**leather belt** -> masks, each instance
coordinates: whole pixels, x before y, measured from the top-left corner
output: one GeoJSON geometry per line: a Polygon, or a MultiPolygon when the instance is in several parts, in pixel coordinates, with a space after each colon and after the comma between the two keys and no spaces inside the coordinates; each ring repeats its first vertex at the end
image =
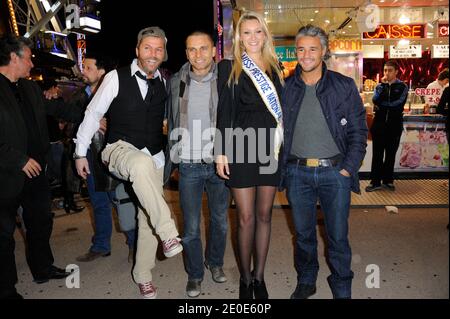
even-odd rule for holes
{"type": "Polygon", "coordinates": [[[202,159],[200,160],[185,160],[181,159],[181,163],[188,164],[199,164],[206,165],[213,164],[214,162],[211,158],[210,163],[208,160],[208,162],[202,159]]]}
{"type": "Polygon", "coordinates": [[[332,167],[337,166],[337,165],[340,161],[336,159],[324,159],[304,158],[298,158],[300,159],[296,159],[288,160],[288,163],[293,164],[295,164],[299,166],[316,167],[332,167]]]}

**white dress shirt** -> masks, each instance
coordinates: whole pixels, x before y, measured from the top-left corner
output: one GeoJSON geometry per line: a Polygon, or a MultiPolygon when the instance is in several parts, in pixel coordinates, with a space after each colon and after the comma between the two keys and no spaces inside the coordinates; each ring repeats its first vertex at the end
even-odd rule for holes
{"type": "Polygon", "coordinates": [[[431,82],[427,87],[428,94],[425,95],[425,103],[429,104],[434,106],[439,104],[440,99],[444,90],[447,85],[443,86],[439,84],[438,80],[434,80],[436,81],[431,82]],[[434,89],[434,93],[432,95],[431,90],[434,89]]]}
{"type": "MultiPolygon", "coordinates": [[[[78,129],[75,142],[76,144],[75,153],[79,156],[85,156],[89,147],[93,136],[99,128],[99,123],[100,121],[108,110],[113,100],[117,97],[119,90],[119,80],[117,71],[114,70],[105,75],[104,79],[101,84],[96,93],[87,107],[84,118],[78,129]]],[[[136,76],[136,79],[143,99],[145,99],[148,89],[148,85],[147,81],[136,76]]],[[[137,64],[137,59],[134,59],[131,65],[131,77],[137,72],[140,72],[146,78],[146,74],[137,64]]],[[[157,165],[160,166],[161,155],[164,160],[164,155],[162,151],[153,156],[157,165]]],[[[163,82],[163,79],[158,69],[154,74],[154,78],[159,77],[163,82]]],[[[144,147],[143,151],[150,154],[148,150],[144,147]]]]}

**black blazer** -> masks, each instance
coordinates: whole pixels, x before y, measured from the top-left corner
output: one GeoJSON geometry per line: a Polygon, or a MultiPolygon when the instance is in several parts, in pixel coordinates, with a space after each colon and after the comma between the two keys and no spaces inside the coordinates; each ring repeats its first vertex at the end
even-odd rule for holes
{"type": "MultiPolygon", "coordinates": [[[[220,133],[220,135],[216,137],[214,147],[214,155],[226,155],[224,151],[232,149],[231,145],[232,141],[231,136],[231,129],[234,129],[234,123],[240,99],[240,94],[245,94],[242,89],[242,77],[249,77],[243,70],[239,78],[238,84],[232,84],[228,87],[228,80],[232,70],[232,65],[233,61],[224,59],[218,63],[218,80],[217,80],[219,100],[218,99],[217,116],[217,129],[220,133]],[[227,137],[226,133],[226,129],[230,129],[227,137]]],[[[282,86],[277,74],[273,69],[273,77],[272,81],[277,91],[279,96],[281,96],[282,86]]]]}
{"type": "MultiPolygon", "coordinates": [[[[0,198],[11,198],[17,196],[22,190],[25,178],[28,178],[22,170],[29,158],[27,154],[27,136],[25,123],[19,106],[9,84],[5,78],[0,76],[0,198]]],[[[46,100],[40,88],[35,82],[21,78],[18,82],[20,92],[26,99],[25,101],[32,106],[42,144],[45,148],[46,156],[50,148],[46,115],[48,114],[70,120],[71,116],[67,112],[69,108],[64,108],[62,99],[54,100],[46,100]]]]}

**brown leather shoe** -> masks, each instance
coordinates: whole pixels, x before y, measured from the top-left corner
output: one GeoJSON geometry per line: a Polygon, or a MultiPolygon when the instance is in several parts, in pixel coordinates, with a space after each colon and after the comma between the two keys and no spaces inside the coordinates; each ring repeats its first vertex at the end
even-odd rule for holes
{"type": "Polygon", "coordinates": [[[77,261],[82,262],[89,262],[94,260],[100,257],[106,257],[111,255],[111,252],[97,252],[89,251],[89,252],[76,258],[77,261]]]}

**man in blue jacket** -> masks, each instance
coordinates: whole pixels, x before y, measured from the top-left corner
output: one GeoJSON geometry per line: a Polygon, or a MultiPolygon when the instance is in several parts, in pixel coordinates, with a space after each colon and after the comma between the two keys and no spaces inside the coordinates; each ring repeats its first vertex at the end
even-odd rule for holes
{"type": "Polygon", "coordinates": [[[372,183],[365,188],[366,192],[371,192],[379,190],[384,186],[388,190],[393,191],[395,190],[393,173],[396,153],[399,147],[401,135],[403,130],[403,110],[407,99],[408,91],[407,85],[397,78],[399,67],[395,61],[389,59],[384,66],[384,75],[380,83],[376,86],[373,99],[375,114],[371,128],[373,153],[370,178],[372,183]]]}
{"type": "Polygon", "coordinates": [[[368,132],[364,108],[356,86],[352,79],[327,69],[324,60],[329,59],[328,36],[321,28],[308,25],[299,29],[296,38],[296,47],[298,63],[294,75],[287,80],[282,95],[284,126],[284,145],[281,160],[283,171],[283,184],[287,189],[287,195],[292,211],[296,234],[295,255],[295,265],[297,273],[297,286],[290,298],[295,299],[305,299],[316,293],[316,283],[319,267],[317,252],[316,219],[316,203],[319,198],[324,218],[328,241],[328,259],[332,274],[327,278],[334,298],[351,298],[351,286],[353,275],[351,268],[351,250],[348,239],[348,220],[351,190],[359,193],[358,171],[365,154],[368,132]]]}

